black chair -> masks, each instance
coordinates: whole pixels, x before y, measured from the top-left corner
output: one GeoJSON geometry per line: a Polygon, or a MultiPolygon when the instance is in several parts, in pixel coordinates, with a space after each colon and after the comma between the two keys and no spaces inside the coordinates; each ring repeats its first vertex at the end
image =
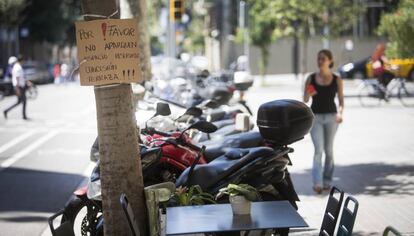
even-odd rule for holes
{"type": "Polygon", "coordinates": [[[336,187],[334,186],[331,190],[329,196],[322,223],[319,234],[321,236],[333,236],[342,204],[344,196],[344,192],[336,187]],[[339,193],[339,198],[336,197],[337,193],[339,193]]]}
{"type": "Polygon", "coordinates": [[[337,236],[351,236],[352,234],[353,228],[355,221],[358,209],[358,202],[354,197],[350,196],[348,196],[345,201],[344,206],[342,210],[341,219],[338,228],[337,236]],[[349,203],[351,202],[352,202],[354,203],[354,207],[352,211],[349,207],[349,203]]]}
{"type": "Polygon", "coordinates": [[[61,222],[61,224],[56,228],[54,227],[53,222],[56,218],[62,215],[63,217],[65,212],[64,209],[63,209],[58,212],[50,217],[48,220],[49,225],[51,232],[53,236],[75,236],[75,234],[73,228],[73,224],[71,221],[67,221],[61,222]]]}
{"type": "Polygon", "coordinates": [[[391,226],[387,226],[384,231],[383,234],[383,236],[388,236],[391,231],[392,235],[398,236],[402,236],[402,234],[397,230],[391,226]]]}
{"type": "Polygon", "coordinates": [[[121,194],[120,198],[120,202],[123,209],[128,222],[128,224],[132,232],[133,236],[140,236],[140,232],[139,229],[134,213],[130,204],[129,203],[127,198],[125,194],[121,194]]]}

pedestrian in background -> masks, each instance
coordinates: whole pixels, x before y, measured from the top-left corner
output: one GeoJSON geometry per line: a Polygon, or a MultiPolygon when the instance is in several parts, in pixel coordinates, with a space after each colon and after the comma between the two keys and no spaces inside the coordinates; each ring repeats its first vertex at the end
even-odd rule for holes
{"type": "Polygon", "coordinates": [[[59,63],[56,63],[53,68],[54,82],[56,84],[60,83],[60,76],[61,72],[59,71],[61,71],[60,67],[61,67],[59,63]]]}
{"type": "Polygon", "coordinates": [[[62,83],[62,84],[68,81],[69,73],[69,67],[66,63],[62,63],[60,69],[60,83],[62,83]]]}
{"type": "Polygon", "coordinates": [[[24,61],[23,55],[22,57],[21,55],[17,58],[17,62],[13,65],[12,74],[12,82],[15,92],[16,97],[17,95],[17,103],[16,103],[5,110],[3,112],[5,119],[7,119],[8,113],[11,110],[17,106],[21,103],[22,103],[22,111],[23,119],[27,121],[28,118],[26,114],[26,92],[27,84],[24,73],[22,65],[24,61]]]}
{"type": "Polygon", "coordinates": [[[314,123],[311,132],[311,136],[314,146],[314,156],[312,173],[313,177],[313,190],[319,194],[324,190],[329,190],[331,187],[334,168],[333,145],[334,138],[339,124],[343,121],[342,115],[344,108],[343,85],[342,79],[331,71],[333,64],[333,57],[331,51],[325,49],[318,52],[317,57],[317,63],[319,71],[310,75],[306,81],[304,93],[304,102],[308,102],[311,97],[312,99],[311,109],[315,115],[314,123]],[[338,110],[334,99],[337,95],[339,102],[338,110]],[[322,156],[325,152],[325,161],[322,166],[322,156]]]}

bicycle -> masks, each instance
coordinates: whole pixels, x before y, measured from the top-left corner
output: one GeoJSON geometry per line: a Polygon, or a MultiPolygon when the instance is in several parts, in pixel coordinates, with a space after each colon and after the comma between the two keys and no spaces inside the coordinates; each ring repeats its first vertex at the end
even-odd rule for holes
{"type": "Polygon", "coordinates": [[[358,97],[360,102],[362,106],[368,107],[372,107],[379,106],[382,101],[389,102],[390,98],[397,97],[404,107],[414,107],[414,81],[408,81],[404,78],[393,78],[387,86],[385,86],[375,79],[364,79],[358,87],[358,97]]]}

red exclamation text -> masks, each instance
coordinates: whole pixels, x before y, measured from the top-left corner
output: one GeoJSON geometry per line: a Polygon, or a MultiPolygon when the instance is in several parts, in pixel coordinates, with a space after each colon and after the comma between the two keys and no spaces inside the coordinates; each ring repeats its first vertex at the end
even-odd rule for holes
{"type": "Polygon", "coordinates": [[[102,31],[104,38],[104,40],[106,40],[105,36],[106,36],[107,23],[102,23],[101,25],[102,31]]]}

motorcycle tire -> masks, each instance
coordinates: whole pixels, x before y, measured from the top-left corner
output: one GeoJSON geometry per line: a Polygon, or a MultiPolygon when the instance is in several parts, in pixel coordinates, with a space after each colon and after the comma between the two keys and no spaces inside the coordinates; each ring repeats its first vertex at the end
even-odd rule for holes
{"type": "Polygon", "coordinates": [[[74,228],[76,222],[79,214],[84,207],[89,208],[86,215],[82,218],[81,225],[81,236],[98,236],[97,228],[96,226],[99,221],[98,215],[100,211],[98,210],[96,206],[88,206],[88,204],[80,199],[77,198],[69,202],[65,207],[64,213],[61,220],[61,224],[65,223],[65,222],[69,221],[74,228]]]}

